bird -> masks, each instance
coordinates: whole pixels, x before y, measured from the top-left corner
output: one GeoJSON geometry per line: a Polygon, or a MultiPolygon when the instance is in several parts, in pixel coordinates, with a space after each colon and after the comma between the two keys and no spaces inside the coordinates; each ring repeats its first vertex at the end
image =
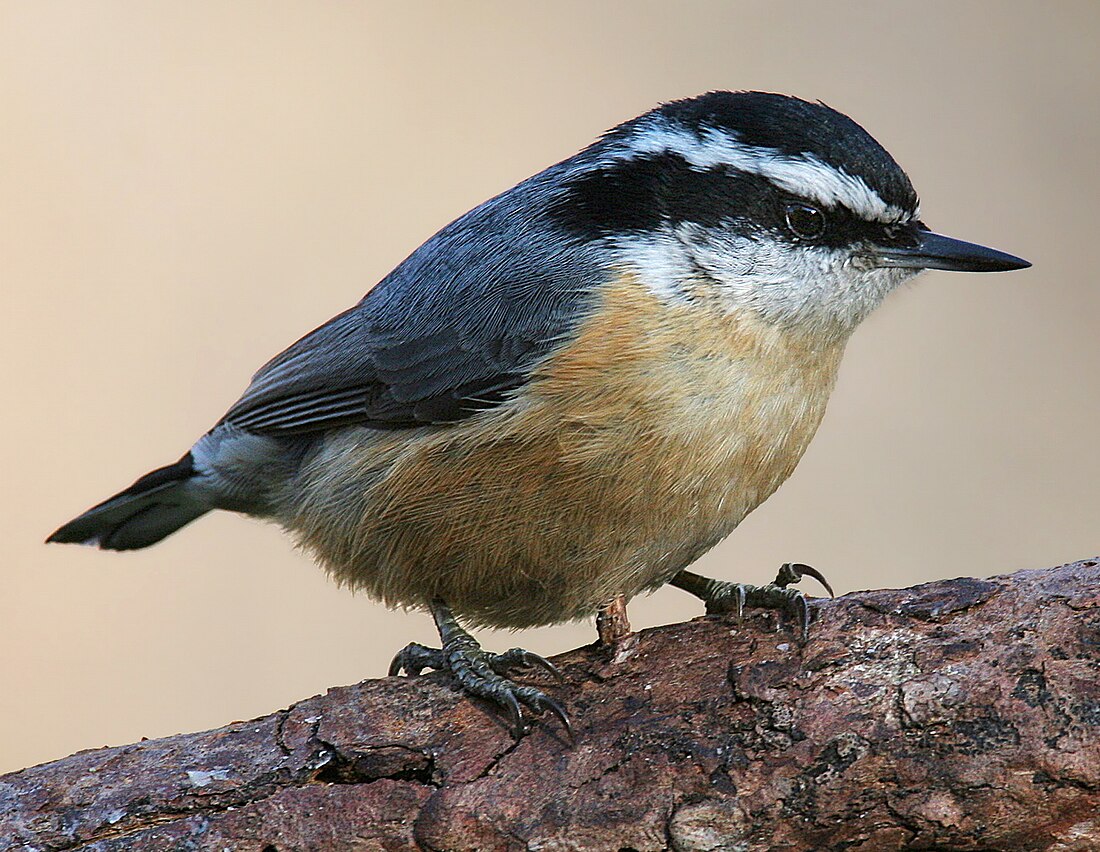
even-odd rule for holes
{"type": "Polygon", "coordinates": [[[740,612],[745,605],[796,612],[808,626],[806,596],[790,585],[818,571],[799,563],[784,564],[774,583],[759,586],[708,579],[686,570],[788,479],[821,423],[846,343],[855,329],[890,293],[924,269],[995,273],[1031,266],[1017,256],[934,233],[922,222],[917,194],[902,167],[861,125],[822,102],[759,91],[715,91],[664,103],[607,131],[587,147],[463,214],[426,241],[352,307],[303,337],[258,370],[238,401],[176,462],[153,471],[58,529],[47,540],[125,551],[148,547],[215,508],[277,522],[339,582],[394,607],[427,611],[439,628],[439,649],[412,643],[395,656],[390,675],[439,669],[463,691],[501,708],[518,738],[530,717],[553,713],[568,729],[571,722],[561,702],[515,675],[527,667],[557,671],[547,659],[521,648],[491,654],[469,632],[477,627],[522,628],[596,617],[613,639],[627,600],[670,583],[703,599],[709,612],[740,612]]]}

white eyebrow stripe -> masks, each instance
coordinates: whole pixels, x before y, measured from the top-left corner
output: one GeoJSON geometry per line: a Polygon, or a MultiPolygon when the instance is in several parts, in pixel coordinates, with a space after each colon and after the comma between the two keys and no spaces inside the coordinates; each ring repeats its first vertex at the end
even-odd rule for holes
{"type": "Polygon", "coordinates": [[[677,154],[697,169],[708,169],[722,166],[762,176],[787,192],[811,199],[827,207],[844,206],[863,218],[888,224],[892,224],[920,217],[888,203],[861,178],[830,166],[813,155],[788,156],[775,149],[749,146],[735,140],[730,134],[707,129],[701,139],[694,133],[666,123],[657,123],[639,128],[629,139],[626,145],[615,150],[610,159],[620,162],[665,153],[677,154]]]}

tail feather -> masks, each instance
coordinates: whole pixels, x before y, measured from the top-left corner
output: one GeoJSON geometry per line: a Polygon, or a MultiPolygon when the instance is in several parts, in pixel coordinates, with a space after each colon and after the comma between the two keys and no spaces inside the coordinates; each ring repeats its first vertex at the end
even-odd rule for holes
{"type": "Polygon", "coordinates": [[[200,499],[193,488],[187,487],[195,474],[192,454],[188,453],[177,462],[146,474],[125,490],[88,510],[50,535],[46,542],[87,544],[113,550],[139,549],[153,544],[210,510],[210,505],[200,499]]]}

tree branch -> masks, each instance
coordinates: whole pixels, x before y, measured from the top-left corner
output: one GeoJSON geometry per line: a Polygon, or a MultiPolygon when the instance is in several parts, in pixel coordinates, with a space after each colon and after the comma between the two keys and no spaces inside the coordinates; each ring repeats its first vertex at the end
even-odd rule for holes
{"type": "Polygon", "coordinates": [[[336,849],[896,850],[1100,850],[1100,565],[1096,560],[986,580],[958,579],[897,591],[862,592],[821,603],[806,647],[764,613],[738,624],[711,618],[644,631],[621,642],[613,653],[589,645],[556,658],[567,682],[544,687],[568,706],[577,732],[573,745],[549,719],[515,744],[500,713],[451,691],[438,676],[389,678],[331,690],[273,715],[211,731],[86,752],[0,778],[0,850],[245,849],[259,852],[336,849]]]}

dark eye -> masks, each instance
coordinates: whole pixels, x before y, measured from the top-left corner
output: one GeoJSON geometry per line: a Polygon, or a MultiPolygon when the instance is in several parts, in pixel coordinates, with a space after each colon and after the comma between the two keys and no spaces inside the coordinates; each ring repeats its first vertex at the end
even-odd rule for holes
{"type": "Polygon", "coordinates": [[[787,205],[785,213],[786,222],[792,234],[803,239],[814,239],[821,236],[824,232],[826,224],[825,216],[818,208],[802,203],[795,203],[787,205]]]}

